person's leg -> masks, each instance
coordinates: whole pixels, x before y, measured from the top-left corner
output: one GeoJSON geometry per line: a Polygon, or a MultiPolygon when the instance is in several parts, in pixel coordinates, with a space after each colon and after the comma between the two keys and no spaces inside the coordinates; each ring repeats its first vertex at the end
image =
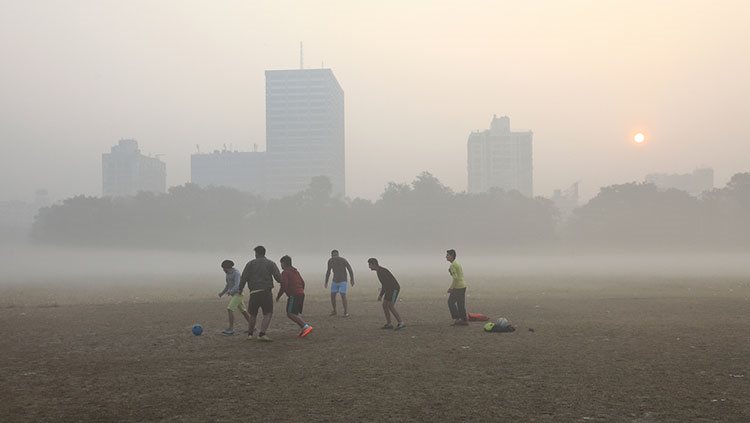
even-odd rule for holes
{"type": "Polygon", "coordinates": [[[287,313],[287,317],[294,322],[301,328],[302,328],[307,324],[298,315],[290,313],[287,313]]]}
{"type": "Polygon", "coordinates": [[[259,302],[256,298],[258,294],[250,294],[248,302],[248,312],[249,316],[248,323],[248,337],[251,338],[255,330],[257,318],[258,311],[260,306],[259,302]]]}
{"type": "Polygon", "coordinates": [[[348,310],[347,297],[345,293],[340,293],[343,307],[343,316],[348,316],[348,310]]]}
{"type": "Polygon", "coordinates": [[[250,317],[244,304],[244,296],[240,294],[238,296],[238,309],[248,323],[250,321],[250,317]]]}
{"type": "Polygon", "coordinates": [[[467,321],[467,315],[465,305],[466,288],[463,288],[458,291],[457,296],[457,314],[459,319],[463,321],[467,321]]]}
{"type": "Polygon", "coordinates": [[[257,317],[257,314],[252,314],[250,311],[249,315],[248,324],[248,336],[252,336],[255,330],[257,317]]]}
{"type": "Polygon", "coordinates": [[[336,293],[337,292],[333,291],[333,285],[332,287],[331,296],[331,300],[332,310],[331,315],[335,315],[337,314],[336,307],[336,293]]]}
{"type": "Polygon", "coordinates": [[[302,298],[294,296],[289,296],[287,300],[286,313],[287,311],[287,317],[294,322],[301,328],[306,324],[297,314],[302,311],[300,310],[300,304],[303,300],[302,298]]]}
{"type": "Polygon", "coordinates": [[[261,334],[265,334],[270,324],[272,316],[272,313],[267,313],[269,314],[264,314],[263,317],[261,324],[260,331],[261,334]]]}
{"type": "Polygon", "coordinates": [[[391,325],[391,317],[390,312],[389,301],[385,300],[382,301],[382,306],[385,316],[387,325],[391,325]]]}
{"type": "Polygon", "coordinates": [[[233,313],[231,309],[229,309],[227,310],[228,314],[228,318],[229,324],[227,331],[231,331],[233,330],[234,322],[234,317],[233,313]]]}
{"type": "Polygon", "coordinates": [[[260,339],[264,339],[264,337],[269,326],[272,318],[273,310],[273,295],[270,289],[257,294],[261,300],[261,308],[263,312],[263,317],[259,334],[260,339]]]}
{"type": "Polygon", "coordinates": [[[451,317],[455,320],[457,320],[459,315],[458,316],[458,311],[456,294],[456,290],[455,289],[450,292],[448,299],[448,306],[450,311],[451,317]]]}
{"type": "Polygon", "coordinates": [[[389,311],[391,312],[396,319],[399,325],[403,323],[401,318],[395,307],[395,304],[391,302],[387,302],[389,311]]]}
{"type": "Polygon", "coordinates": [[[245,309],[241,309],[240,311],[245,319],[249,324],[251,316],[249,314],[245,309]]]}

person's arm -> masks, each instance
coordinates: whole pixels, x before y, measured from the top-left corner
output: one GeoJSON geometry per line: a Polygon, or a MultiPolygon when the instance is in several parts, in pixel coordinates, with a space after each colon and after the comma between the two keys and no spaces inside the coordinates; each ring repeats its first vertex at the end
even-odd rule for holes
{"type": "Polygon", "coordinates": [[[345,263],[346,268],[348,271],[350,276],[350,280],[351,286],[354,286],[355,282],[354,281],[354,277],[353,270],[348,261],[346,261],[345,263]]]}
{"type": "Polygon", "coordinates": [[[228,281],[225,285],[224,289],[218,294],[219,299],[220,298],[229,291],[230,287],[230,283],[228,281]]]}
{"type": "Polygon", "coordinates": [[[286,292],[287,287],[289,282],[288,278],[288,274],[289,273],[286,272],[282,273],[281,278],[280,289],[277,295],[276,300],[278,302],[284,292],[286,292]]]}
{"type": "Polygon", "coordinates": [[[330,258],[328,261],[326,274],[325,278],[324,287],[327,288],[330,276],[332,269],[332,261],[330,258]]]}
{"type": "Polygon", "coordinates": [[[250,267],[250,263],[247,263],[241,275],[241,281],[240,286],[238,292],[241,293],[243,292],[245,285],[250,283],[251,274],[252,274],[250,267]]]}
{"type": "Polygon", "coordinates": [[[281,282],[281,277],[278,266],[274,263],[272,261],[272,275],[275,280],[280,284],[281,282]]]}
{"type": "Polygon", "coordinates": [[[385,284],[381,275],[381,272],[379,271],[376,272],[379,282],[381,283],[381,287],[378,298],[378,301],[382,301],[381,300],[384,295],[385,291],[385,284]]]}

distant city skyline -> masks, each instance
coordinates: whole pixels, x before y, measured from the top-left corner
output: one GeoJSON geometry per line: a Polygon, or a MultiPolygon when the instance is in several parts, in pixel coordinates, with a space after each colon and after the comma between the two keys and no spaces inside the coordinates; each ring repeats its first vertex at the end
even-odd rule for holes
{"type": "Polygon", "coordinates": [[[548,196],[556,189],[579,180],[581,201],[593,197],[601,186],[641,180],[649,173],[686,173],[708,165],[715,170],[715,186],[723,186],[732,174],[750,170],[750,144],[744,122],[744,102],[750,95],[746,75],[750,73],[750,3],[733,1],[716,3],[636,0],[618,3],[582,1],[496,2],[449,2],[416,0],[364,8],[358,2],[332,1],[323,6],[281,0],[277,2],[92,2],[72,0],[64,2],[1,2],[0,9],[0,53],[6,60],[0,70],[0,116],[0,200],[32,201],[36,188],[47,188],[51,199],[100,194],[100,157],[117,138],[138,138],[145,155],[159,155],[169,168],[167,186],[181,185],[190,180],[190,156],[198,143],[205,152],[231,144],[236,150],[251,151],[254,143],[265,151],[265,115],[264,70],[298,67],[299,41],[305,41],[305,61],[308,68],[331,67],[346,90],[346,189],[348,197],[378,198],[388,182],[409,182],[422,171],[429,171],[457,192],[466,190],[466,133],[485,126],[493,114],[512,116],[515,128],[534,129],[534,194],[548,196]],[[634,134],[643,132],[646,142],[635,145],[634,134]]]}

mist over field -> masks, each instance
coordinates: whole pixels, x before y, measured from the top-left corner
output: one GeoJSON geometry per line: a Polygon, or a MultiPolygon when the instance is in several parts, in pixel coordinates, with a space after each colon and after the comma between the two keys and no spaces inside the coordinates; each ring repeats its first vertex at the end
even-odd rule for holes
{"type": "MultiPolygon", "coordinates": [[[[252,257],[249,253],[240,251],[217,253],[122,249],[101,249],[34,247],[6,247],[0,249],[0,284],[6,286],[43,286],[51,288],[124,288],[130,285],[155,288],[159,285],[221,287],[224,279],[219,263],[225,259],[232,259],[240,271],[252,257]]],[[[700,280],[709,285],[716,279],[736,278],[750,281],[750,270],[745,253],[637,252],[614,253],[574,253],[566,252],[477,255],[459,255],[468,281],[480,280],[484,283],[495,284],[500,293],[510,282],[522,280],[532,284],[536,281],[564,285],[575,283],[577,278],[594,283],[599,280],[605,287],[613,278],[626,285],[629,281],[657,281],[661,278],[700,280]]],[[[351,263],[357,279],[373,284],[377,283],[367,265],[367,258],[375,257],[406,284],[435,285],[436,289],[450,282],[443,250],[436,250],[433,255],[413,255],[374,250],[367,255],[360,251],[350,254],[342,249],[341,254],[351,263]]],[[[309,285],[322,285],[329,255],[327,250],[317,255],[297,254],[292,250],[268,247],[267,257],[277,262],[282,255],[289,254],[309,285]]]]}

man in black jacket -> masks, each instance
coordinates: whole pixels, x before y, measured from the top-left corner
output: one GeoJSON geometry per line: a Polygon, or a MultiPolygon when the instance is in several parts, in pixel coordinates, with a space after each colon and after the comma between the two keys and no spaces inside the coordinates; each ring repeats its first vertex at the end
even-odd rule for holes
{"type": "Polygon", "coordinates": [[[239,292],[242,293],[247,283],[249,291],[248,310],[250,315],[248,335],[248,339],[254,339],[254,332],[259,309],[262,309],[263,314],[263,318],[258,336],[258,340],[267,342],[272,340],[266,335],[266,331],[269,327],[273,311],[273,296],[272,291],[274,278],[279,284],[281,279],[280,273],[278,267],[273,261],[269,260],[265,257],[266,249],[262,246],[258,246],[254,248],[256,258],[247,263],[242,273],[239,292]]]}

